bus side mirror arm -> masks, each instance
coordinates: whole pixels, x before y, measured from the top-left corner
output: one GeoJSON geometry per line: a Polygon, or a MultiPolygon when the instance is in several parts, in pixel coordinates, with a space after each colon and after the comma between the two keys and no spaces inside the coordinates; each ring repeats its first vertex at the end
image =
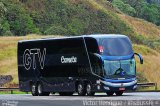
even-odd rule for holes
{"type": "Polygon", "coordinates": [[[92,53],[97,57],[98,57],[102,64],[104,64],[103,60],[102,59],[101,55],[100,55],[96,53],[92,53]]]}
{"type": "MultiPolygon", "coordinates": [[[[104,62],[101,56],[102,55],[96,54],[98,53],[93,53],[94,56],[98,57],[99,60],[102,65],[101,69],[102,67],[102,70],[104,66],[104,62]]],[[[102,76],[104,77],[105,73],[103,70],[101,74],[103,75],[99,75],[102,76]],[[104,74],[102,74],[102,73],[103,73],[104,74]]]]}
{"type": "Polygon", "coordinates": [[[136,55],[140,58],[140,63],[143,64],[143,59],[142,55],[138,53],[133,53],[136,55]]]}

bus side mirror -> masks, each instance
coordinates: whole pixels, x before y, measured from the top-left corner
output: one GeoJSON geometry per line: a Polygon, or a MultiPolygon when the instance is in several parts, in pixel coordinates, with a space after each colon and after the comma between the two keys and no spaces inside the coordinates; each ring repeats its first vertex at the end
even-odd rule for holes
{"type": "Polygon", "coordinates": [[[142,55],[138,53],[133,53],[136,55],[140,58],[140,63],[143,64],[143,59],[142,55]]]}

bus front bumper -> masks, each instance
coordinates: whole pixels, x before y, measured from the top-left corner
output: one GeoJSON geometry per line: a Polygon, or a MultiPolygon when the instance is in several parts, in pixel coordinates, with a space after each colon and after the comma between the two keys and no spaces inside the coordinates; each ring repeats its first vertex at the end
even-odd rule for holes
{"type": "MultiPolygon", "coordinates": [[[[100,86],[101,90],[106,91],[106,92],[109,91],[132,91],[136,90],[137,86],[137,80],[135,80],[130,82],[124,83],[113,83],[111,82],[101,81],[101,85],[100,86]]],[[[97,88],[98,90],[98,85],[97,88]]]]}

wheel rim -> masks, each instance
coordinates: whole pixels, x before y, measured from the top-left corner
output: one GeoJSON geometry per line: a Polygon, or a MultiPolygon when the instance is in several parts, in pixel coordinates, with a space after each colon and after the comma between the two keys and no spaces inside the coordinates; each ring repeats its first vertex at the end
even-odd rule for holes
{"type": "Polygon", "coordinates": [[[38,86],[38,93],[41,94],[42,94],[42,87],[40,83],[38,86]]]}
{"type": "Polygon", "coordinates": [[[35,94],[35,90],[36,86],[34,85],[32,85],[32,93],[35,94]]]}
{"type": "Polygon", "coordinates": [[[87,84],[87,94],[90,94],[91,92],[91,88],[90,84],[87,84]]]}
{"type": "Polygon", "coordinates": [[[78,93],[82,93],[83,88],[81,84],[79,84],[78,87],[78,93]]]}

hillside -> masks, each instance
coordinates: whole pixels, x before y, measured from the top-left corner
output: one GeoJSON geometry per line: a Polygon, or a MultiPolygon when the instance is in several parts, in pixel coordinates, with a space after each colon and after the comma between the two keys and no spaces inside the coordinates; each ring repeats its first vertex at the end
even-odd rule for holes
{"type": "Polygon", "coordinates": [[[113,13],[105,10],[100,9],[98,5],[96,5],[97,1],[93,0],[39,0],[1,0],[1,11],[3,11],[1,15],[2,16],[1,25],[2,26],[0,35],[16,35],[20,36],[32,33],[44,34],[48,35],[49,34],[68,35],[79,35],[83,34],[100,33],[115,33],[132,34],[133,32],[128,26],[113,13]]]}
{"type": "Polygon", "coordinates": [[[120,17],[127,23],[129,23],[127,24],[135,30],[133,31],[137,31],[135,32],[137,33],[146,37],[146,38],[153,39],[159,39],[160,37],[160,27],[155,25],[156,24],[150,23],[142,19],[136,18],[134,18],[130,16],[123,14],[119,14],[120,17]]]}
{"type": "Polygon", "coordinates": [[[157,25],[160,26],[160,3],[159,5],[157,0],[113,0],[112,3],[114,7],[127,14],[131,16],[136,17],[143,19],[144,19],[157,25]]]}
{"type": "Polygon", "coordinates": [[[156,26],[157,25],[151,23],[144,20],[129,16],[125,14],[113,7],[113,5],[105,0],[44,0],[0,0],[0,9],[4,11],[1,13],[0,24],[0,35],[4,37],[0,37],[0,70],[1,74],[6,75],[12,74],[14,78],[13,83],[18,83],[17,68],[17,53],[16,55],[17,47],[17,41],[24,39],[29,39],[49,37],[58,37],[52,35],[79,35],[84,34],[107,33],[113,33],[124,34],[130,37],[134,44],[134,48],[135,52],[141,53],[144,57],[144,65],[140,66],[139,63],[137,67],[138,76],[143,83],[147,81],[152,82],[157,82],[160,89],[160,81],[158,80],[159,76],[160,65],[159,60],[160,62],[160,27],[156,26]],[[23,36],[30,33],[37,33],[38,35],[23,36]],[[9,35],[16,35],[16,37],[12,36],[6,36],[9,35]],[[44,36],[37,36],[39,35],[46,35],[44,36]],[[53,36],[46,36],[51,35],[53,36]]]}

